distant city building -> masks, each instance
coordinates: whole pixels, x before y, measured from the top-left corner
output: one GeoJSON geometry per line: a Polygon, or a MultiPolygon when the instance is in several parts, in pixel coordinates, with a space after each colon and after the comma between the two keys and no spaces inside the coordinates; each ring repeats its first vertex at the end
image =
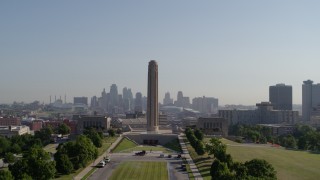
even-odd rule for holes
{"type": "Polygon", "coordinates": [[[198,120],[197,124],[197,128],[201,130],[207,135],[213,135],[228,136],[228,123],[227,119],[219,117],[204,118],[200,117],[198,120]]]}
{"type": "Polygon", "coordinates": [[[175,102],[175,106],[179,107],[183,107],[183,95],[182,91],[178,91],[177,96],[177,100],[175,102]]]}
{"type": "Polygon", "coordinates": [[[112,107],[117,106],[118,106],[119,101],[118,90],[116,84],[112,84],[110,88],[110,104],[112,107]]]}
{"type": "Polygon", "coordinates": [[[41,120],[35,120],[31,122],[30,129],[34,131],[40,131],[42,129],[43,125],[43,121],[41,120]]]}
{"type": "Polygon", "coordinates": [[[133,101],[131,89],[127,89],[126,87],[124,88],[123,89],[123,107],[125,112],[128,112],[132,110],[132,101],[133,101]]]}
{"type": "Polygon", "coordinates": [[[284,110],[273,110],[273,108],[270,102],[261,102],[263,103],[258,103],[256,104],[257,108],[256,110],[219,110],[219,117],[222,117],[228,120],[229,124],[235,124],[239,123],[244,124],[293,124],[297,122],[299,118],[299,116],[298,111],[284,110]]]}
{"type": "Polygon", "coordinates": [[[8,137],[9,138],[13,136],[18,135],[30,134],[30,128],[27,126],[0,126],[0,136],[8,137]]]}
{"type": "Polygon", "coordinates": [[[191,106],[190,102],[190,98],[188,97],[183,97],[182,107],[185,108],[190,108],[191,106]]]}
{"type": "Polygon", "coordinates": [[[142,96],[143,95],[139,92],[137,92],[135,98],[135,109],[134,107],[135,112],[143,112],[142,96]]]}
{"type": "Polygon", "coordinates": [[[10,117],[0,117],[0,126],[20,126],[21,124],[21,120],[20,118],[10,117]]]}
{"type": "Polygon", "coordinates": [[[269,100],[273,106],[273,109],[278,110],[292,110],[292,86],[290,86],[283,84],[277,84],[277,85],[269,87],[269,100]]]}
{"type": "Polygon", "coordinates": [[[170,93],[168,92],[166,93],[165,94],[165,98],[163,100],[163,105],[173,105],[173,100],[174,99],[170,98],[170,93]]]}
{"type": "Polygon", "coordinates": [[[293,133],[295,129],[295,125],[281,124],[258,124],[258,125],[263,127],[267,127],[271,128],[271,131],[273,135],[278,136],[290,134],[294,134],[293,133]]]}
{"type": "Polygon", "coordinates": [[[94,95],[91,99],[91,104],[89,105],[93,108],[98,107],[98,98],[95,96],[94,95]]]}
{"type": "Polygon", "coordinates": [[[302,87],[302,120],[305,121],[310,121],[312,111],[317,108],[320,104],[320,84],[313,84],[313,81],[309,80],[305,81],[304,80],[302,87]]]}
{"type": "Polygon", "coordinates": [[[216,114],[218,111],[218,99],[216,98],[211,97],[207,97],[203,96],[204,97],[197,97],[192,100],[192,108],[202,113],[216,114]]]}
{"type": "Polygon", "coordinates": [[[74,97],[74,103],[72,104],[76,105],[77,104],[88,105],[88,98],[86,97],[74,97]]]}

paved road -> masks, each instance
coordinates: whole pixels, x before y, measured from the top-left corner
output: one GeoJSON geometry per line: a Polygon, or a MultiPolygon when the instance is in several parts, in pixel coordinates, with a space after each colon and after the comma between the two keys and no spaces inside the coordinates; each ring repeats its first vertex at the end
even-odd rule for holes
{"type": "Polygon", "coordinates": [[[168,179],[173,180],[182,180],[189,179],[187,172],[181,170],[181,163],[182,163],[181,159],[171,158],[161,158],[159,157],[160,153],[149,153],[145,156],[136,156],[132,155],[135,153],[115,153],[110,155],[111,159],[111,162],[106,165],[106,166],[102,168],[98,168],[97,171],[88,178],[90,180],[98,180],[96,179],[103,180],[108,179],[112,174],[112,173],[115,169],[121,162],[130,161],[151,161],[153,162],[158,161],[167,162],[168,164],[168,170],[170,178],[168,179]]]}

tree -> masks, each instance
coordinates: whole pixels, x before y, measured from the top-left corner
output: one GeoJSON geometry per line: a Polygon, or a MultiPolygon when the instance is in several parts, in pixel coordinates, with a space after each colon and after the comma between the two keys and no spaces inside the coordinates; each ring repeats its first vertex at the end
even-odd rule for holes
{"type": "Polygon", "coordinates": [[[102,139],[98,132],[97,133],[96,129],[92,128],[88,129],[87,128],[84,132],[84,136],[85,134],[93,143],[96,147],[102,147],[102,139]]]}
{"type": "Polygon", "coordinates": [[[307,138],[306,136],[303,136],[298,139],[298,144],[297,142],[298,149],[303,150],[307,150],[308,149],[308,145],[307,138]]]}
{"type": "Polygon", "coordinates": [[[45,180],[54,178],[56,172],[55,165],[55,161],[51,161],[51,158],[48,152],[44,151],[41,147],[37,146],[33,146],[30,150],[23,155],[23,158],[12,165],[9,165],[9,169],[15,177],[15,179],[24,179],[30,177],[34,179],[41,180],[45,180]]]}
{"type": "Polygon", "coordinates": [[[46,145],[50,143],[51,139],[51,135],[53,134],[53,131],[51,127],[49,126],[44,128],[43,127],[40,131],[36,131],[35,134],[34,138],[36,139],[40,139],[42,144],[42,145],[46,145]]]}
{"type": "Polygon", "coordinates": [[[226,153],[226,145],[222,143],[219,139],[215,138],[211,138],[210,143],[208,143],[206,144],[206,148],[205,148],[209,155],[213,154],[215,157],[216,158],[220,160],[221,161],[225,155],[226,153]]]}
{"type": "Polygon", "coordinates": [[[97,149],[92,142],[87,136],[81,135],[80,134],[75,141],[69,142],[62,144],[59,145],[57,149],[57,153],[55,155],[55,159],[57,159],[61,158],[60,155],[65,154],[66,154],[73,165],[73,168],[76,170],[82,167],[85,167],[90,160],[96,159],[98,155],[98,151],[97,149]]]}
{"type": "Polygon", "coordinates": [[[11,173],[10,171],[4,170],[0,170],[0,180],[14,180],[14,178],[11,173]]]}
{"type": "Polygon", "coordinates": [[[248,179],[247,177],[248,171],[247,167],[242,163],[240,162],[234,162],[231,168],[235,173],[236,178],[237,177],[236,179],[248,179]]]}
{"type": "Polygon", "coordinates": [[[11,152],[16,154],[20,154],[22,151],[21,147],[17,144],[16,143],[12,145],[11,148],[11,152]]]}
{"type": "Polygon", "coordinates": [[[66,154],[60,154],[56,153],[55,158],[56,164],[56,168],[59,173],[64,174],[69,174],[74,170],[73,165],[69,158],[66,154]]]}
{"type": "Polygon", "coordinates": [[[5,163],[9,163],[10,164],[15,162],[16,160],[16,159],[13,153],[9,152],[5,154],[4,161],[5,163]]]}
{"type": "Polygon", "coordinates": [[[2,156],[7,152],[8,152],[10,148],[10,144],[11,144],[10,142],[7,138],[0,136],[0,156],[2,156]]]}
{"type": "Polygon", "coordinates": [[[67,135],[65,134],[70,134],[71,129],[70,128],[70,127],[63,123],[59,125],[56,130],[58,134],[67,135]]]}
{"type": "Polygon", "coordinates": [[[233,179],[233,176],[230,171],[228,167],[227,168],[227,164],[222,162],[217,159],[215,160],[214,160],[211,166],[210,172],[211,178],[215,180],[215,179],[220,180],[228,180],[233,179]]]}
{"type": "Polygon", "coordinates": [[[202,141],[204,137],[204,135],[202,131],[198,129],[195,129],[194,134],[198,140],[202,141]]]}
{"type": "Polygon", "coordinates": [[[108,132],[108,134],[112,137],[116,136],[115,135],[115,131],[113,129],[109,129],[108,132]]]}
{"type": "Polygon", "coordinates": [[[203,141],[197,140],[195,144],[195,151],[196,151],[198,155],[203,155],[205,153],[204,144],[201,142],[203,141]]]}
{"type": "Polygon", "coordinates": [[[248,170],[248,175],[251,176],[259,178],[277,179],[276,176],[276,172],[272,166],[272,165],[267,162],[267,161],[260,159],[253,159],[253,160],[245,162],[245,164],[244,164],[248,170]]]}

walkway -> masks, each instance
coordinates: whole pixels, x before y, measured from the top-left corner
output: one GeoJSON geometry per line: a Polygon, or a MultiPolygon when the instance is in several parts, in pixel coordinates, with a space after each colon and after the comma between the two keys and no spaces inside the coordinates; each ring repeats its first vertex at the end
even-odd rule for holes
{"type": "Polygon", "coordinates": [[[185,142],[183,141],[183,137],[180,135],[178,136],[179,140],[182,150],[183,156],[186,158],[192,172],[195,179],[196,180],[203,180],[203,179],[197,167],[194,163],[187,149],[185,142]]]}
{"type": "Polygon", "coordinates": [[[115,142],[113,142],[111,146],[107,149],[107,151],[97,158],[94,162],[94,163],[89,165],[84,169],[75,177],[72,179],[77,180],[81,180],[87,173],[93,169],[93,166],[102,160],[103,160],[104,157],[107,156],[107,155],[110,151],[112,149],[119,143],[122,138],[122,136],[120,135],[115,142]]]}

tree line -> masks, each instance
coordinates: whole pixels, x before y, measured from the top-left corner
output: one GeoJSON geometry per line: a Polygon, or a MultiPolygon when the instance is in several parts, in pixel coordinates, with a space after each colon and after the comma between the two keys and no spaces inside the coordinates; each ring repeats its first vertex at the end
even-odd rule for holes
{"type": "MultiPolygon", "coordinates": [[[[320,150],[320,128],[317,129],[310,126],[306,125],[299,124],[295,125],[293,132],[290,134],[276,135],[272,134],[272,129],[269,127],[264,127],[257,125],[247,125],[237,124],[230,127],[230,131],[229,131],[231,135],[240,136],[244,137],[247,140],[254,142],[265,143],[269,142],[274,144],[278,144],[284,147],[293,149],[306,150],[314,151],[319,152],[320,150]]],[[[238,139],[238,143],[242,140],[238,139]]]]}
{"type": "MultiPolygon", "coordinates": [[[[51,154],[43,150],[44,145],[50,144],[51,136],[54,130],[48,126],[35,133],[35,136],[29,135],[14,136],[11,138],[5,138],[0,136],[0,156],[4,158],[5,162],[9,163],[9,171],[0,170],[0,179],[17,180],[33,179],[40,180],[45,180],[54,178],[57,175],[64,175],[69,174],[82,167],[86,167],[87,164],[98,157],[98,148],[102,146],[103,142],[103,136],[102,132],[97,130],[94,128],[86,129],[83,135],[79,135],[75,140],[59,144],[53,160],[51,154]],[[22,158],[17,158],[12,154],[22,154],[22,158]]],[[[115,136],[114,131],[110,131],[108,135],[115,136]]]]}

